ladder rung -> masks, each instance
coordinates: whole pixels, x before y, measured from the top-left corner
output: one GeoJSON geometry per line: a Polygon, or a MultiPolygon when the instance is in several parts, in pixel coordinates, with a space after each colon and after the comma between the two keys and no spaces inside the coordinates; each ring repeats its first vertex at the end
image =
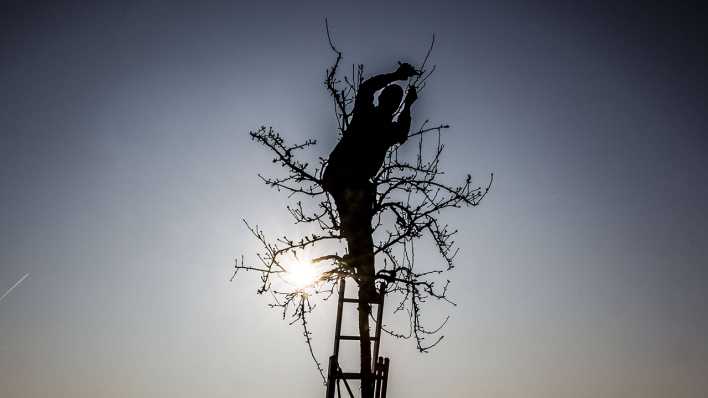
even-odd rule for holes
{"type": "MultiPolygon", "coordinates": [[[[338,372],[336,376],[337,379],[347,379],[349,380],[354,379],[356,380],[361,379],[361,374],[357,372],[358,373],[344,372],[338,372]]],[[[381,375],[372,374],[372,378],[376,380],[379,379],[379,380],[383,380],[385,376],[381,375]]]]}
{"type": "MultiPolygon", "coordinates": [[[[339,339],[344,340],[360,340],[361,338],[361,336],[342,335],[341,336],[340,334],[339,339]]],[[[369,339],[372,340],[376,340],[376,337],[374,336],[370,336],[369,339]]]]}
{"type": "MultiPolygon", "coordinates": [[[[360,301],[359,299],[355,298],[343,298],[342,300],[343,302],[352,303],[359,303],[360,301]]],[[[369,304],[379,304],[380,300],[378,298],[374,298],[369,301],[369,304]]]]}
{"type": "Polygon", "coordinates": [[[359,301],[358,299],[354,298],[343,298],[344,303],[345,302],[354,303],[358,303],[359,301]]]}

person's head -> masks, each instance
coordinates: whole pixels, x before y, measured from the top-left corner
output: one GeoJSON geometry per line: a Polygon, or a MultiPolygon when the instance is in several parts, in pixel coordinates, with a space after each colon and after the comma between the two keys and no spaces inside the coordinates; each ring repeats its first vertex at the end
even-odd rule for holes
{"type": "Polygon", "coordinates": [[[393,115],[398,108],[401,102],[403,95],[403,89],[399,85],[395,84],[391,84],[384,88],[380,94],[378,98],[378,108],[384,113],[393,115]]]}

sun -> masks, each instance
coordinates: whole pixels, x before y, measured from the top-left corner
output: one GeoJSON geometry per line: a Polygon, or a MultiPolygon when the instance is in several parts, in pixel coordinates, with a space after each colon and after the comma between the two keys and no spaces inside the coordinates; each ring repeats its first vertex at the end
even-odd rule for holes
{"type": "Polygon", "coordinates": [[[287,271],[284,276],[285,281],[298,289],[303,289],[314,285],[322,274],[312,262],[299,259],[294,259],[287,265],[287,271]]]}

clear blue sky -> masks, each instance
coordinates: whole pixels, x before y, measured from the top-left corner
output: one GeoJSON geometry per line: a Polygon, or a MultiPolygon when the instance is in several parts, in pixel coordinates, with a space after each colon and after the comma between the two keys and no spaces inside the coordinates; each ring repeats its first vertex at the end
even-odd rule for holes
{"type": "MultiPolygon", "coordinates": [[[[708,287],[706,87],[702,10],[688,3],[659,8],[596,2],[555,4],[414,2],[326,2],[303,5],[292,2],[195,2],[191,5],[155,1],[109,5],[4,1],[0,17],[0,295],[27,273],[31,275],[0,302],[0,397],[314,397],[324,393],[298,328],[290,327],[255,294],[255,274],[228,282],[234,257],[254,254],[256,246],[239,220],[245,216],[271,231],[295,231],[283,207],[286,198],[259,183],[256,172],[274,172],[267,154],[249,141],[247,131],[269,123],[290,139],[318,138],[320,156],[326,156],[336,142],[335,121],[322,81],[333,58],[324,37],[323,16],[327,16],[346,65],[362,62],[372,74],[391,71],[399,60],[420,62],[432,32],[439,38],[431,61],[439,66],[414,108],[414,123],[428,118],[451,123],[444,164],[451,179],[470,173],[481,184],[493,170],[496,185],[481,207],[451,213],[462,249],[450,292],[458,307],[432,306],[430,320],[451,314],[444,343],[430,354],[418,355],[412,342],[384,340],[383,351],[392,357],[390,393],[393,397],[635,398],[698,398],[708,395],[708,287]]],[[[334,309],[326,304],[313,321],[316,352],[323,361],[330,354],[334,309]]]]}

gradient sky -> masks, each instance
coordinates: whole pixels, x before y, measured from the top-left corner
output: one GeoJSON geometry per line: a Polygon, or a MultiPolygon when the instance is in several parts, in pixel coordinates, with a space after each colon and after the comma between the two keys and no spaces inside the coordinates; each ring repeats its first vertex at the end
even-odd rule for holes
{"type": "MultiPolygon", "coordinates": [[[[412,342],[384,340],[382,351],[392,358],[389,393],[392,397],[645,398],[696,398],[708,396],[708,207],[708,157],[705,43],[702,39],[703,10],[686,2],[672,7],[566,2],[560,4],[411,2],[238,3],[152,1],[111,5],[4,2],[0,12],[0,294],[29,272],[30,276],[0,302],[0,396],[8,398],[45,397],[313,397],[325,394],[297,327],[289,327],[256,291],[256,275],[245,275],[229,284],[233,259],[258,248],[239,220],[244,216],[271,231],[295,231],[283,206],[286,197],[259,183],[255,172],[275,172],[266,152],[249,141],[247,131],[268,123],[290,139],[318,138],[317,156],[326,156],[336,142],[335,122],[322,79],[333,58],[324,36],[323,17],[327,16],[346,65],[363,62],[371,74],[391,71],[399,60],[420,63],[432,32],[439,38],[431,60],[439,66],[414,108],[414,123],[427,119],[450,122],[444,164],[452,181],[469,173],[482,184],[493,170],[496,184],[482,206],[447,214],[461,230],[457,240],[462,249],[450,295],[459,306],[430,306],[431,321],[450,313],[445,342],[429,354],[418,354],[412,342]]],[[[315,351],[324,362],[331,351],[334,308],[327,303],[313,320],[315,351]]]]}

